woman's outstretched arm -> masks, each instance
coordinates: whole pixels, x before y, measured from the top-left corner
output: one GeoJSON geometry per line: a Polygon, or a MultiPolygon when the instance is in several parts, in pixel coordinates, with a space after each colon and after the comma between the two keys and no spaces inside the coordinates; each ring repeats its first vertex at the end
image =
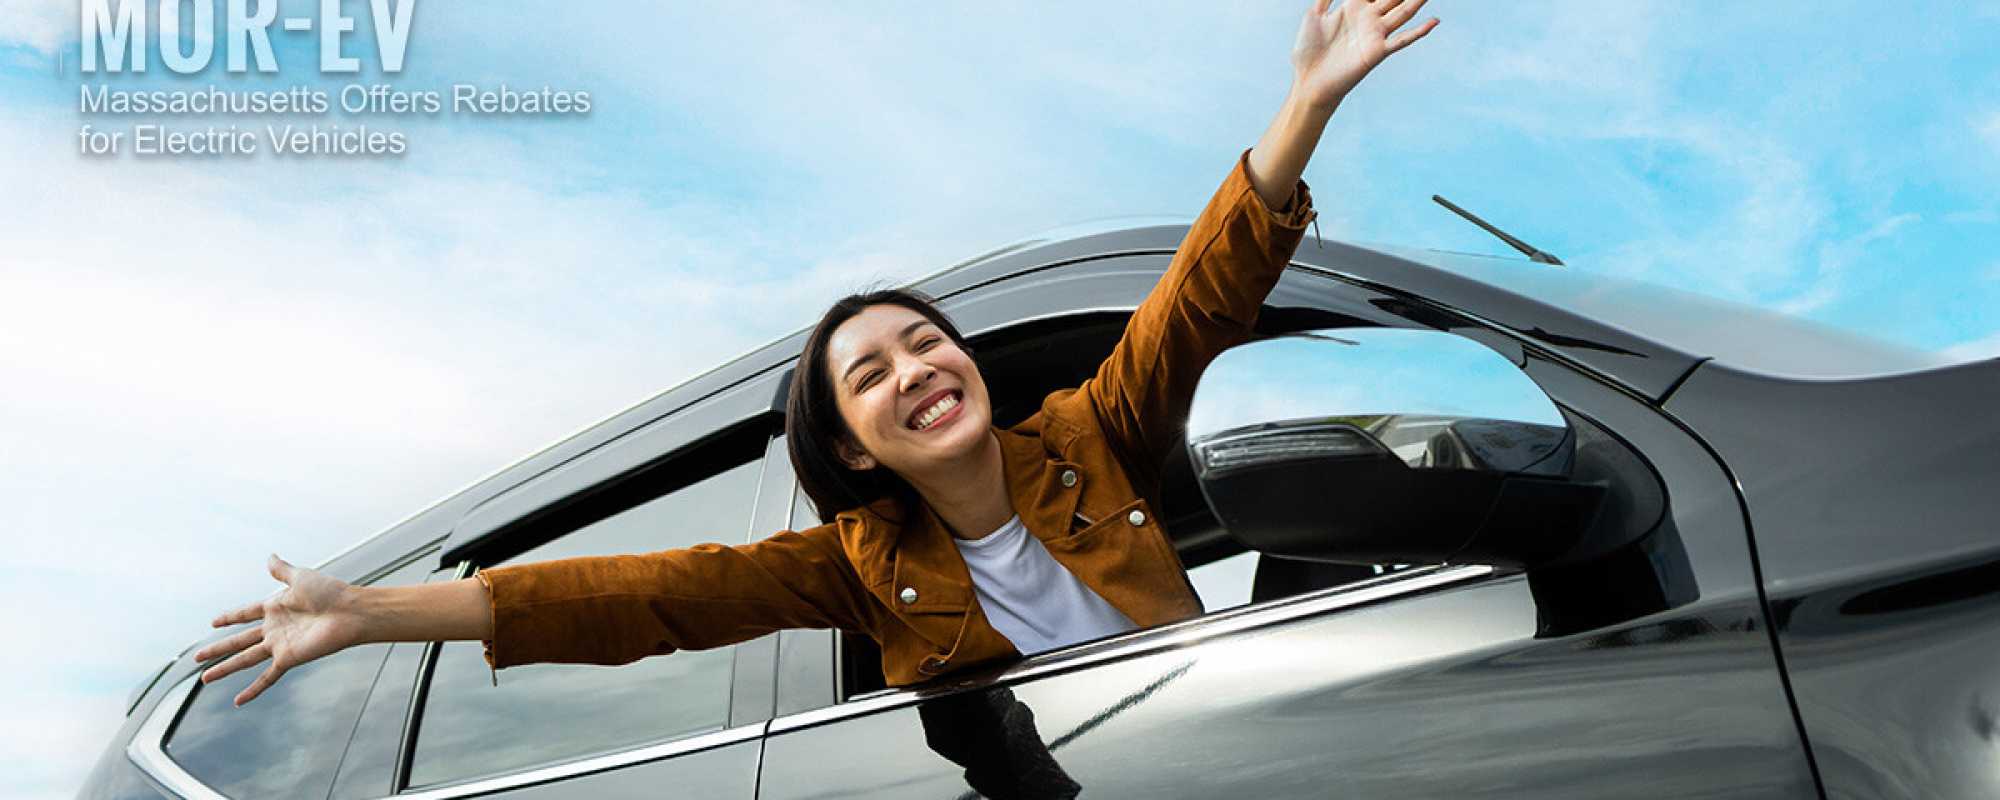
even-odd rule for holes
{"type": "Polygon", "coordinates": [[[271,665],[233,700],[239,706],[252,700],[292,668],[353,646],[375,642],[477,640],[491,637],[492,615],[489,591],[476,578],[401,587],[358,587],[308,568],[293,566],[272,554],[267,565],[271,576],[288,587],[269,599],[217,616],[213,628],[261,620],[262,624],[208,645],[194,655],[196,662],[234,654],[201,673],[204,684],[269,660],[271,665]]]}
{"type": "Polygon", "coordinates": [[[1317,0],[1302,21],[1291,58],[1294,71],[1292,87],[1276,117],[1250,152],[1247,169],[1252,186],[1269,208],[1280,209],[1288,202],[1333,112],[1352,89],[1383,59],[1428,34],[1439,22],[1435,17],[1407,30],[1398,30],[1413,19],[1427,0],[1342,0],[1338,7],[1329,9],[1329,0],[1317,0]]]}
{"type": "Polygon", "coordinates": [[[209,644],[194,655],[197,661],[228,657],[202,674],[205,684],[268,660],[272,663],[236,699],[237,706],[249,702],[294,667],[356,645],[378,642],[485,641],[488,661],[494,668],[533,663],[623,664],[647,656],[730,645],[785,628],[838,628],[865,632],[875,630],[887,601],[874,597],[841,551],[837,523],[798,531],[783,531],[750,544],[728,546],[711,544],[647,553],[583,557],[491,567],[468,579],[400,587],[360,587],[271,556],[268,571],[288,588],[271,598],[216,617],[214,627],[262,620],[262,624],[209,644]]]}

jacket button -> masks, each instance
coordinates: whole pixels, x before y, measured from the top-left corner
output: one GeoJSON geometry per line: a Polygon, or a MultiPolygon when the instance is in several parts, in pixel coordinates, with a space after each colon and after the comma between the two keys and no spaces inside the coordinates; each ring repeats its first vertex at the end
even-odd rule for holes
{"type": "Polygon", "coordinates": [[[1143,511],[1135,509],[1128,514],[1128,522],[1134,526],[1141,526],[1145,524],[1146,520],[1146,516],[1143,511]]]}
{"type": "Polygon", "coordinates": [[[906,605],[914,604],[918,598],[918,592],[912,587],[905,587],[900,591],[899,596],[900,601],[906,605]]]}
{"type": "Polygon", "coordinates": [[[1060,480],[1063,486],[1067,488],[1075,486],[1078,480],[1077,472],[1071,469],[1066,469],[1061,473],[1060,480]]]}

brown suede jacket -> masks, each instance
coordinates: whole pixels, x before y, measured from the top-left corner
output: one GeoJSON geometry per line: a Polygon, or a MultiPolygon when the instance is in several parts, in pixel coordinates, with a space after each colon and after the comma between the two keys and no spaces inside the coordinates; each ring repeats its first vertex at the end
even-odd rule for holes
{"type": "MultiPolygon", "coordinates": [[[[494,668],[537,662],[619,664],[680,649],[705,649],[736,643],[784,628],[837,628],[866,634],[880,643],[886,682],[895,687],[1020,655],[980,610],[967,568],[938,515],[924,505],[902,526],[889,500],[840,512],[834,522],[733,546],[711,544],[645,554],[569,559],[490,568],[477,574],[491,592],[494,632],[485,653],[494,668]]],[[[1262,301],[1273,288],[1315,212],[1303,181],[1282,213],[1270,210],[1248,182],[1246,150],[1181,243],[1167,272],[1134,314],[1114,351],[1082,386],[1050,393],[1037,413],[1011,428],[995,428],[1014,509],[1055,560],[1140,627],[1197,617],[1203,609],[1148,497],[1157,497],[1160,468],[1183,423],[1200,373],[1219,351],[1247,339],[1262,301]]]]}

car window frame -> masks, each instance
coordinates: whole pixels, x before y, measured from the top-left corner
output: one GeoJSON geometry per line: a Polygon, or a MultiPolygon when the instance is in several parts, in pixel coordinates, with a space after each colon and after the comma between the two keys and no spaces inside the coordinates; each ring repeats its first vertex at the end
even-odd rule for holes
{"type": "MultiPolygon", "coordinates": [[[[747,656],[742,649],[774,636],[736,644],[730,672],[730,709],[721,728],[698,730],[662,739],[632,743],[615,750],[572,757],[548,763],[493,772],[443,784],[414,789],[409,786],[423,714],[443,643],[426,642],[407,714],[389,797],[441,800],[492,793],[692,754],[761,737],[770,715],[768,699],[765,711],[739,723],[736,711],[739,683],[768,684],[776,668],[776,645],[753,646],[747,656]]],[[[769,417],[760,415],[729,425],[659,458],[653,468],[710,455],[718,443],[767,436],[756,456],[740,461],[727,461],[673,489],[626,507],[635,508],[701,481],[753,463],[758,465],[758,477],[744,542],[754,541],[771,532],[764,527],[773,512],[766,508],[782,499],[781,516],[789,515],[791,472],[777,427],[769,417]]],[[[456,563],[452,579],[470,577],[480,567],[503,563],[528,549],[494,539],[456,563]]],[[[534,546],[552,542],[586,529],[588,525],[549,535],[534,546]]],[[[622,473],[582,490],[586,493],[631,476],[622,473]]]]}
{"type": "MultiPolygon", "coordinates": [[[[153,781],[180,796],[197,800],[227,800],[226,796],[209,786],[169,755],[166,749],[167,742],[189,710],[201,684],[199,678],[203,670],[197,668],[173,684],[149,712],[125,748],[126,759],[153,781]]],[[[352,582],[356,585],[371,585],[412,564],[436,555],[444,543],[444,537],[437,537],[371,571],[361,579],[352,582]]],[[[373,679],[362,696],[362,704],[380,686],[373,679]]],[[[337,764],[332,779],[338,780],[339,770],[337,764]]],[[[351,739],[341,743],[343,754],[351,739]]]]}
{"type": "MultiPolygon", "coordinates": [[[[1258,602],[1250,602],[1183,621],[1081,643],[1024,658],[994,672],[981,672],[958,681],[931,681],[914,687],[892,688],[846,696],[847,682],[838,669],[844,644],[834,631],[834,666],[827,671],[835,703],[773,718],[769,735],[907,705],[938,694],[1005,685],[1135,657],[1209,638],[1451,586],[1516,574],[1482,564],[1394,569],[1360,581],[1258,602]],[[1347,596],[1349,590],[1367,590],[1366,594],[1347,596]]],[[[1081,323],[1112,313],[1131,315],[1139,301],[1105,303],[1120,282],[1142,282],[1153,261],[1163,270],[1171,254],[1115,253],[1021,272],[990,285],[999,295],[987,298],[978,292],[989,285],[976,285],[952,294],[945,306],[971,340],[1007,335],[1012,330],[1073,319],[1081,323]],[[1024,276],[1046,269],[1102,261],[1114,268],[1061,279],[1083,283],[1085,291],[1068,295],[1085,299],[1058,308],[1040,307],[981,326],[980,320],[996,316],[986,303],[1004,304],[1008,295],[1018,299],[1024,276]]],[[[1303,307],[1311,311],[1352,312],[1362,307],[1363,298],[1347,297],[1345,306],[1300,285],[1311,280],[1313,289],[1376,294],[1377,289],[1343,280],[1321,268],[1293,261],[1273,293],[1275,298],[1321,300],[1303,307]]],[[[1420,328],[1420,322],[1378,308],[1365,319],[1420,328]]],[[[1492,347],[1488,337],[1474,340],[1492,347]]]]}

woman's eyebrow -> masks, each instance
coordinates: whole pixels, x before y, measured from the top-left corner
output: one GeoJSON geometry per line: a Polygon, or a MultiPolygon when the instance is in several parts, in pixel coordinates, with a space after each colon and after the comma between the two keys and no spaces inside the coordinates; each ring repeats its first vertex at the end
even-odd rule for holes
{"type": "MultiPolygon", "coordinates": [[[[841,382],[846,383],[853,372],[867,362],[882,357],[879,349],[867,351],[853,360],[842,374],[841,382]]],[[[900,331],[897,337],[899,339],[907,338],[911,333],[932,322],[928,319],[921,319],[908,325],[900,331]]]]}

